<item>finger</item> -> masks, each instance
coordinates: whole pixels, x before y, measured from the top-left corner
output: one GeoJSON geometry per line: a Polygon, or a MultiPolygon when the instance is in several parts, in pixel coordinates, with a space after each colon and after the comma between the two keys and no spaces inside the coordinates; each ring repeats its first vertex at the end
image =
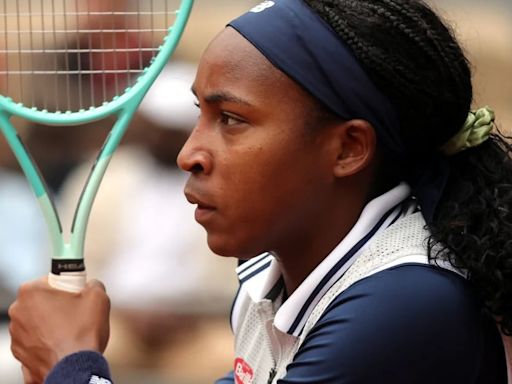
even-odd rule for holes
{"type": "Polygon", "coordinates": [[[93,279],[88,282],[86,287],[91,289],[98,288],[106,292],[106,288],[104,284],[100,281],[95,279],[93,279]]]}
{"type": "Polygon", "coordinates": [[[12,320],[15,315],[17,311],[18,304],[17,301],[14,301],[9,307],[7,313],[9,318],[12,320]]]}
{"type": "Polygon", "coordinates": [[[31,292],[35,290],[38,290],[51,288],[48,283],[48,279],[47,275],[42,277],[25,283],[21,285],[18,289],[18,297],[22,297],[31,292]]]}
{"type": "Polygon", "coordinates": [[[42,384],[42,381],[38,380],[36,380],[33,374],[24,366],[22,366],[22,369],[24,384],[42,384]]]}

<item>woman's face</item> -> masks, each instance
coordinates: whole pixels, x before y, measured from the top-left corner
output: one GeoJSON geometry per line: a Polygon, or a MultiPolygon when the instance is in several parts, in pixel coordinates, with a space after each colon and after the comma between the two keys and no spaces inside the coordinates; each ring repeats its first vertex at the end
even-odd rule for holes
{"type": "Polygon", "coordinates": [[[212,42],[202,57],[193,87],[201,112],[197,124],[178,157],[178,166],[191,173],[185,189],[187,200],[197,205],[196,220],[207,230],[209,248],[221,255],[249,258],[266,251],[278,251],[289,244],[306,240],[322,229],[316,226],[318,211],[328,206],[325,191],[333,181],[330,159],[325,150],[329,145],[327,127],[315,127],[311,119],[314,103],[306,92],[268,62],[262,54],[233,29],[227,28],[212,42]]]}

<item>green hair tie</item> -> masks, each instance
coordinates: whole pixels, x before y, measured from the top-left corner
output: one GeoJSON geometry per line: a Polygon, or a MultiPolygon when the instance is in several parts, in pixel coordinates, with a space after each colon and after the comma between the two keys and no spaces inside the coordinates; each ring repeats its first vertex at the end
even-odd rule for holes
{"type": "Polygon", "coordinates": [[[459,152],[479,145],[488,139],[494,126],[495,114],[493,110],[489,107],[485,107],[474,111],[470,112],[462,129],[453,137],[440,148],[441,152],[448,156],[453,155],[459,152]]]}

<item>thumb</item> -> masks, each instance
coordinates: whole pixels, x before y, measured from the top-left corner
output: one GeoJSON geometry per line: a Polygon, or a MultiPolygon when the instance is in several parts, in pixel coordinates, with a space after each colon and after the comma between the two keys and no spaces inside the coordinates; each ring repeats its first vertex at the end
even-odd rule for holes
{"type": "Polygon", "coordinates": [[[92,290],[96,289],[100,289],[105,292],[106,292],[106,288],[104,284],[100,281],[96,279],[92,279],[88,281],[86,285],[86,289],[92,289],[92,290]]]}

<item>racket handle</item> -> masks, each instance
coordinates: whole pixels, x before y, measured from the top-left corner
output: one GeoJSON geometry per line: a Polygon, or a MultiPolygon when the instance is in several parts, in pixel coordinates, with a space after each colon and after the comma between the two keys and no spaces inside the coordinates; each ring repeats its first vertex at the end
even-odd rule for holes
{"type": "Polygon", "coordinates": [[[48,282],[50,286],[57,289],[66,291],[74,293],[78,293],[85,287],[86,283],[86,271],[80,272],[72,272],[62,273],[58,275],[54,274],[50,272],[48,278],[48,282]]]}
{"type": "Polygon", "coordinates": [[[81,291],[86,286],[86,274],[83,259],[77,260],[70,260],[52,259],[52,271],[49,273],[48,280],[49,285],[56,289],[76,293],[81,291]]]}

